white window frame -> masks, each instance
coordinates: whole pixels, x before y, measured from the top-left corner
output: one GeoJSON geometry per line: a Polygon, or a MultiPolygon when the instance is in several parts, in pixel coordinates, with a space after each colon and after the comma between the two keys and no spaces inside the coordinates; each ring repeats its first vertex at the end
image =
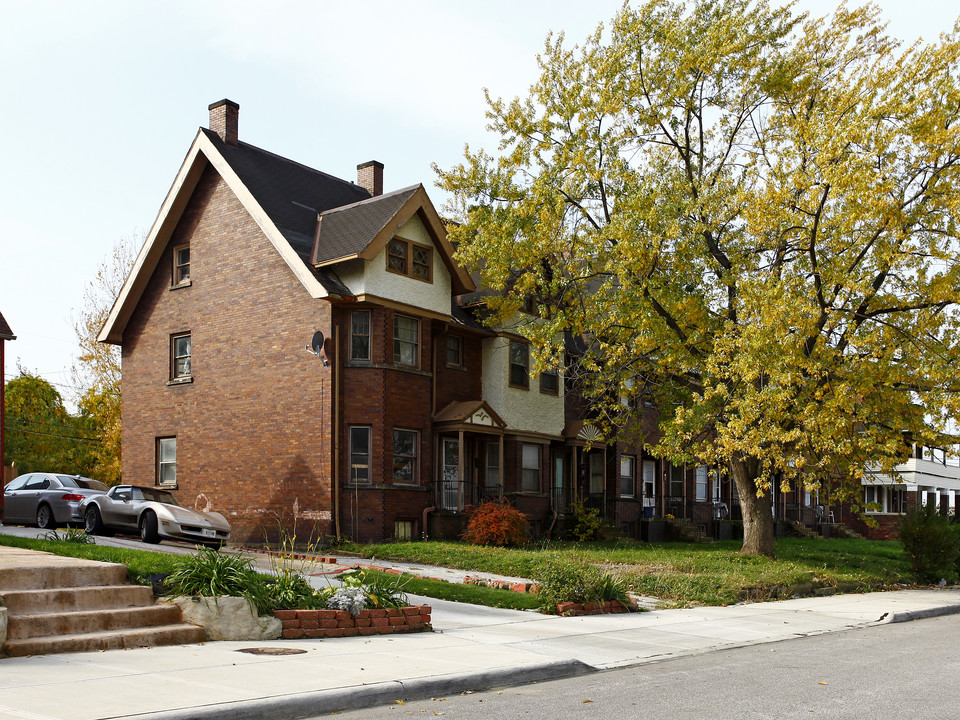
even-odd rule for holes
{"type": "Polygon", "coordinates": [[[177,436],[167,436],[156,438],[156,487],[177,487],[177,436]],[[169,453],[165,456],[164,452],[165,448],[169,453]],[[172,460],[169,454],[172,447],[172,460]],[[172,479],[169,477],[172,472],[172,479]]]}
{"type": "Polygon", "coordinates": [[[706,502],[708,498],[708,471],[707,466],[701,465],[696,467],[695,474],[695,498],[697,502],[706,502]]]}
{"type": "Polygon", "coordinates": [[[631,498],[635,497],[636,489],[636,456],[625,454],[620,457],[620,468],[619,483],[620,497],[625,498],[631,498]],[[628,483],[628,491],[625,493],[625,483],[628,483]]]}

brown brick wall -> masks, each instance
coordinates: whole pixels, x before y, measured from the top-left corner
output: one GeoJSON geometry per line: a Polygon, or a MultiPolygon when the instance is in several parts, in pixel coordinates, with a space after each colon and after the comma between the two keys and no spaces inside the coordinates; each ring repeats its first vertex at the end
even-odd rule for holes
{"type": "Polygon", "coordinates": [[[123,481],[152,485],[156,479],[155,438],[177,436],[177,493],[182,504],[222,511],[233,524],[235,541],[256,541],[276,532],[280,518],[291,527],[296,512],[300,537],[308,527],[330,533],[330,522],[320,519],[331,505],[330,449],[330,371],[303,349],[316,329],[330,334],[330,307],[328,301],[312,299],[219,176],[207,167],[125,331],[123,345],[123,481]],[[168,386],[170,333],[192,333],[192,383],[168,386]],[[189,241],[191,249],[191,286],[170,290],[172,246],[189,241]]]}

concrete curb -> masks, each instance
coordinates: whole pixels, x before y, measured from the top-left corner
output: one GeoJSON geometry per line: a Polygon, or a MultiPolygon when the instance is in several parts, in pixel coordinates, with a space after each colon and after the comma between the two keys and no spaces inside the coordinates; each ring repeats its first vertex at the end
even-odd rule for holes
{"type": "Polygon", "coordinates": [[[878,623],[897,623],[908,622],[914,620],[936,617],[953,614],[960,614],[960,604],[951,604],[938,607],[904,611],[890,613],[878,620],[878,623]]]}
{"type": "Polygon", "coordinates": [[[363,708],[375,705],[455,694],[464,692],[550,680],[596,672],[595,668],[576,660],[562,660],[533,665],[524,665],[411,679],[403,681],[391,681],[250,700],[245,700],[152,713],[117,716],[113,718],[135,718],[139,720],[262,720],[266,718],[282,718],[291,720],[314,717],[326,713],[363,708]]]}

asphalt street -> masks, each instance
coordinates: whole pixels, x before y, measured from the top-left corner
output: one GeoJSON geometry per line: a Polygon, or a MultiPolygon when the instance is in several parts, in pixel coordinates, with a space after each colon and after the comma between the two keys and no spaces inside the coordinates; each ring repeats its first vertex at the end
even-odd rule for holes
{"type": "Polygon", "coordinates": [[[599,719],[642,717],[766,720],[796,720],[802,718],[844,719],[960,718],[960,659],[955,640],[960,634],[960,616],[953,615],[904,623],[869,626],[833,633],[683,657],[629,668],[531,684],[385,705],[336,714],[342,720],[397,720],[441,715],[456,719],[510,720],[521,718],[532,720],[599,719]]]}

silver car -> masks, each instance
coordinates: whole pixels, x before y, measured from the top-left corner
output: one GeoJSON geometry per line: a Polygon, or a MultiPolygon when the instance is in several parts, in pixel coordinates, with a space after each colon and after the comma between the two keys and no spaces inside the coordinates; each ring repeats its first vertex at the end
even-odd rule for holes
{"type": "Polygon", "coordinates": [[[34,472],[17,477],[4,487],[3,523],[8,524],[34,524],[43,529],[51,529],[68,524],[79,524],[83,522],[79,509],[80,502],[89,497],[104,494],[109,487],[96,480],[75,475],[43,472],[34,472]]]}
{"type": "Polygon", "coordinates": [[[158,543],[163,539],[179,540],[219,548],[230,536],[231,526],[224,516],[218,513],[197,511],[181,506],[169,491],[156,488],[125,485],[119,485],[110,489],[108,493],[87,498],[78,509],[84,520],[84,529],[89,534],[138,533],[142,541],[148,543],[158,543]]]}

